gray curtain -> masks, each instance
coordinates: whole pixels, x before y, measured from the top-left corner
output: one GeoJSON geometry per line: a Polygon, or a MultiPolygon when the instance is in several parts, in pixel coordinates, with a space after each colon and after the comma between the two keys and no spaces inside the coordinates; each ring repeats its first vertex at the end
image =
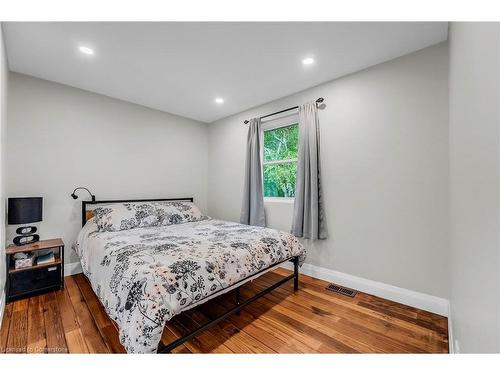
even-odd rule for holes
{"type": "Polygon", "coordinates": [[[303,105],[299,106],[299,137],[297,178],[292,227],[291,233],[298,237],[316,240],[317,239],[326,239],[328,235],[326,225],[321,181],[320,160],[320,141],[318,113],[316,102],[311,102],[303,105]]]}
{"type": "Polygon", "coordinates": [[[247,141],[246,163],[245,172],[245,177],[243,193],[243,201],[240,219],[240,223],[255,226],[266,226],[265,218],[263,192],[261,154],[261,124],[260,119],[251,119],[249,123],[247,141]]]}

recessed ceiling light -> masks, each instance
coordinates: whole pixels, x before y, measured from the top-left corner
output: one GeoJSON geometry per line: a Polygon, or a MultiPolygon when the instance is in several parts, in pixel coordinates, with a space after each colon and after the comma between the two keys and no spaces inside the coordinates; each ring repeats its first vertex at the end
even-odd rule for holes
{"type": "Polygon", "coordinates": [[[83,46],[79,46],[79,51],[84,54],[88,55],[92,55],[94,54],[94,50],[89,47],[83,46]]]}
{"type": "Polygon", "coordinates": [[[314,63],[314,59],[311,57],[307,57],[302,60],[303,65],[310,65],[314,63]]]}
{"type": "Polygon", "coordinates": [[[217,97],[216,99],[215,97],[215,102],[218,104],[222,104],[224,103],[224,99],[219,97],[217,97]]]}

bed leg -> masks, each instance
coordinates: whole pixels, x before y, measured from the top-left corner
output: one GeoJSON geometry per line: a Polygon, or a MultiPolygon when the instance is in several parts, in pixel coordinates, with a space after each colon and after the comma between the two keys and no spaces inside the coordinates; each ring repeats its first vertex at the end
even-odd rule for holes
{"type": "MultiPolygon", "coordinates": [[[[235,290],[236,294],[236,305],[239,306],[241,302],[240,299],[240,289],[238,286],[235,290]]],[[[237,315],[239,316],[240,315],[240,311],[237,311],[236,314],[237,315]]]]}
{"type": "Polygon", "coordinates": [[[296,292],[299,288],[299,258],[297,257],[296,256],[293,260],[294,268],[294,289],[296,292]]]}
{"type": "Polygon", "coordinates": [[[161,340],[160,342],[157,349],[157,353],[166,354],[172,354],[172,350],[164,351],[165,346],[166,347],[162,342],[161,340]]]}

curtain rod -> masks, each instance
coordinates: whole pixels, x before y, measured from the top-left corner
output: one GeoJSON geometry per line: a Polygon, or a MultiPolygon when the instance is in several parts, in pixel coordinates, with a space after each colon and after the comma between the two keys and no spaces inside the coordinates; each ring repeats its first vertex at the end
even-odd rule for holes
{"type": "MultiPolygon", "coordinates": [[[[292,110],[299,108],[297,107],[299,106],[296,106],[282,110],[269,114],[260,117],[260,119],[261,119],[275,115],[286,112],[292,110]]],[[[318,104],[322,103],[324,100],[325,99],[321,97],[317,99],[316,102],[318,104]]],[[[250,120],[246,120],[245,119],[244,124],[248,124],[250,120]]]]}

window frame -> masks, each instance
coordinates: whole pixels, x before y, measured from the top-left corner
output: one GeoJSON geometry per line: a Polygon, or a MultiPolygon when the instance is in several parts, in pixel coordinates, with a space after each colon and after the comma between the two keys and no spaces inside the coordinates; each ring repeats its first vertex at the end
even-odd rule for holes
{"type": "MultiPolygon", "coordinates": [[[[261,132],[260,136],[261,142],[261,165],[262,175],[263,195],[264,193],[264,166],[271,164],[282,164],[286,163],[295,162],[298,164],[298,157],[295,159],[287,159],[267,161],[264,160],[264,132],[282,128],[283,128],[295,125],[299,126],[298,113],[290,115],[266,121],[261,124],[261,132]]],[[[266,197],[264,194],[264,202],[294,203],[295,197],[266,197]]]]}

